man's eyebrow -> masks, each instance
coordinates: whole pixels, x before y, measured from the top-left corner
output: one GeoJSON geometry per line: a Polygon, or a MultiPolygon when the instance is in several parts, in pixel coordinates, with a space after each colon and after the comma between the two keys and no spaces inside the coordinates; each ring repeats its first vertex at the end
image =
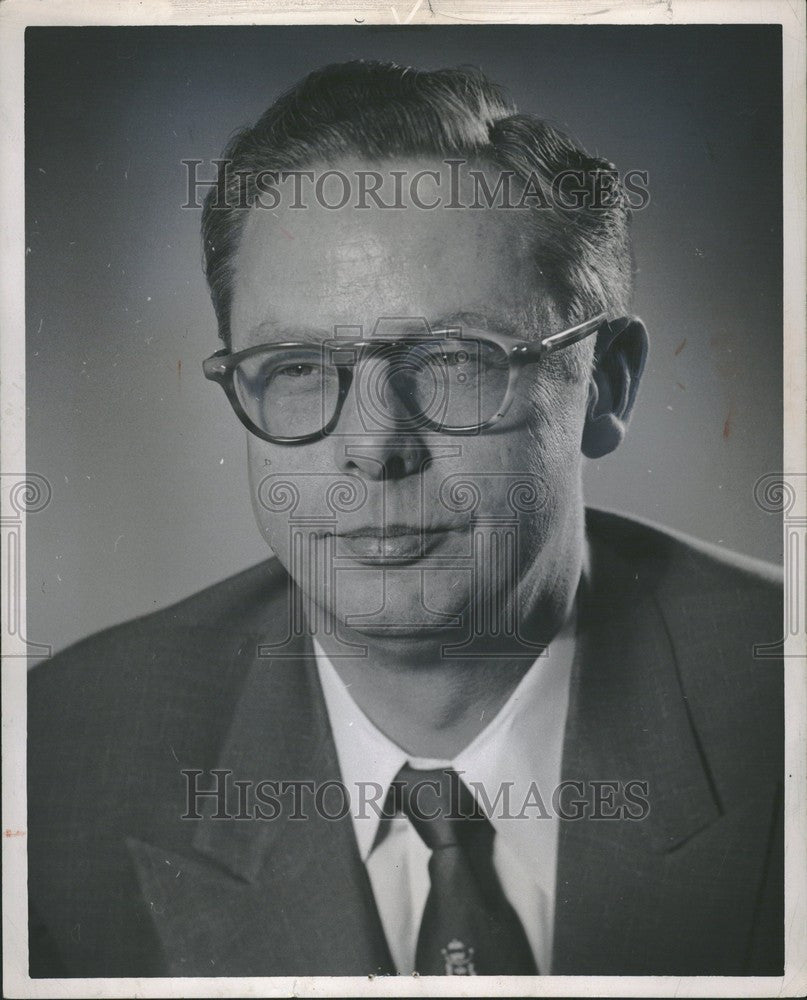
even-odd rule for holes
{"type": "Polygon", "coordinates": [[[333,332],[306,325],[280,324],[270,320],[265,320],[249,330],[249,340],[257,344],[266,343],[301,342],[319,344],[333,336],[333,332]]]}
{"type": "MultiPolygon", "coordinates": [[[[428,322],[428,328],[433,332],[451,329],[488,331],[513,336],[517,335],[519,328],[516,322],[504,316],[477,310],[456,310],[428,322]]],[[[267,318],[249,330],[249,339],[251,343],[259,344],[266,343],[298,342],[312,343],[318,345],[335,337],[335,330],[300,324],[283,324],[267,318]]],[[[421,329],[422,320],[414,326],[421,329]]]]}
{"type": "Polygon", "coordinates": [[[476,310],[460,310],[440,317],[430,323],[431,330],[436,331],[451,328],[472,329],[488,331],[508,335],[516,335],[518,330],[517,324],[506,317],[476,310]]]}

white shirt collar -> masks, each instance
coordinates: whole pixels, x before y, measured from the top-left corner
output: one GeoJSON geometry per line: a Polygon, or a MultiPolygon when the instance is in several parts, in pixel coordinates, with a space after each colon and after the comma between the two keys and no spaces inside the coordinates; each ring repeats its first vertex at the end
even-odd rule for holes
{"type": "MultiPolygon", "coordinates": [[[[361,857],[365,862],[373,850],[380,818],[371,804],[359,802],[364,787],[366,798],[376,797],[380,808],[390,784],[405,762],[421,770],[451,765],[480,798],[474,784],[481,784],[493,804],[500,789],[509,785],[511,817],[515,817],[527,800],[534,782],[551,817],[553,791],[559,783],[570,679],[575,643],[575,617],[574,613],[543,656],[537,658],[494,718],[453,761],[415,759],[383,734],[357,705],[326,655],[314,639],[316,660],[343,780],[350,797],[353,822],[361,857]]],[[[502,801],[489,817],[494,829],[524,861],[554,874],[555,824],[537,818],[539,809],[530,806],[518,818],[508,818],[502,801]]]]}

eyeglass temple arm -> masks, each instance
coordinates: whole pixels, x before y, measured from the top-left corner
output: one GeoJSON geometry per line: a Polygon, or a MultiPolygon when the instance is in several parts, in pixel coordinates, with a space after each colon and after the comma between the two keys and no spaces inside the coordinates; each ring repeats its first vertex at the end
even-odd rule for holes
{"type": "Polygon", "coordinates": [[[538,345],[542,354],[550,353],[574,344],[596,332],[606,321],[606,314],[604,312],[574,327],[542,339],[538,345]]]}

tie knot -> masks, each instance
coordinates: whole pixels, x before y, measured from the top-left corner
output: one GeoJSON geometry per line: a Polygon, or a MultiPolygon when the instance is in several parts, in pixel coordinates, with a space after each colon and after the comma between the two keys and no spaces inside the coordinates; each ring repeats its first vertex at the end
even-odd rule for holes
{"type": "Polygon", "coordinates": [[[406,815],[428,848],[433,851],[442,848],[461,845],[470,837],[480,837],[490,829],[484,814],[477,805],[470,791],[454,769],[418,770],[404,764],[391,784],[385,809],[387,815],[402,813],[406,815]]]}

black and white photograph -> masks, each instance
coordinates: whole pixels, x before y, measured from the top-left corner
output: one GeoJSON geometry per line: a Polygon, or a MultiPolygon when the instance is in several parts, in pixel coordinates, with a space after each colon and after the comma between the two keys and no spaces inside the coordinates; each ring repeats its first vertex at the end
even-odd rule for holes
{"type": "Polygon", "coordinates": [[[3,306],[4,996],[68,996],[247,995],[464,995],[628,995],[627,977],[650,995],[799,995],[805,986],[804,801],[807,462],[804,458],[804,13],[784,4],[704,4],[689,22],[666,4],[627,4],[577,17],[522,3],[509,20],[473,4],[335,5],[332,19],[269,9],[131,14],[108,2],[78,7],[13,3],[0,16],[14,98],[5,89],[3,306]]]}

